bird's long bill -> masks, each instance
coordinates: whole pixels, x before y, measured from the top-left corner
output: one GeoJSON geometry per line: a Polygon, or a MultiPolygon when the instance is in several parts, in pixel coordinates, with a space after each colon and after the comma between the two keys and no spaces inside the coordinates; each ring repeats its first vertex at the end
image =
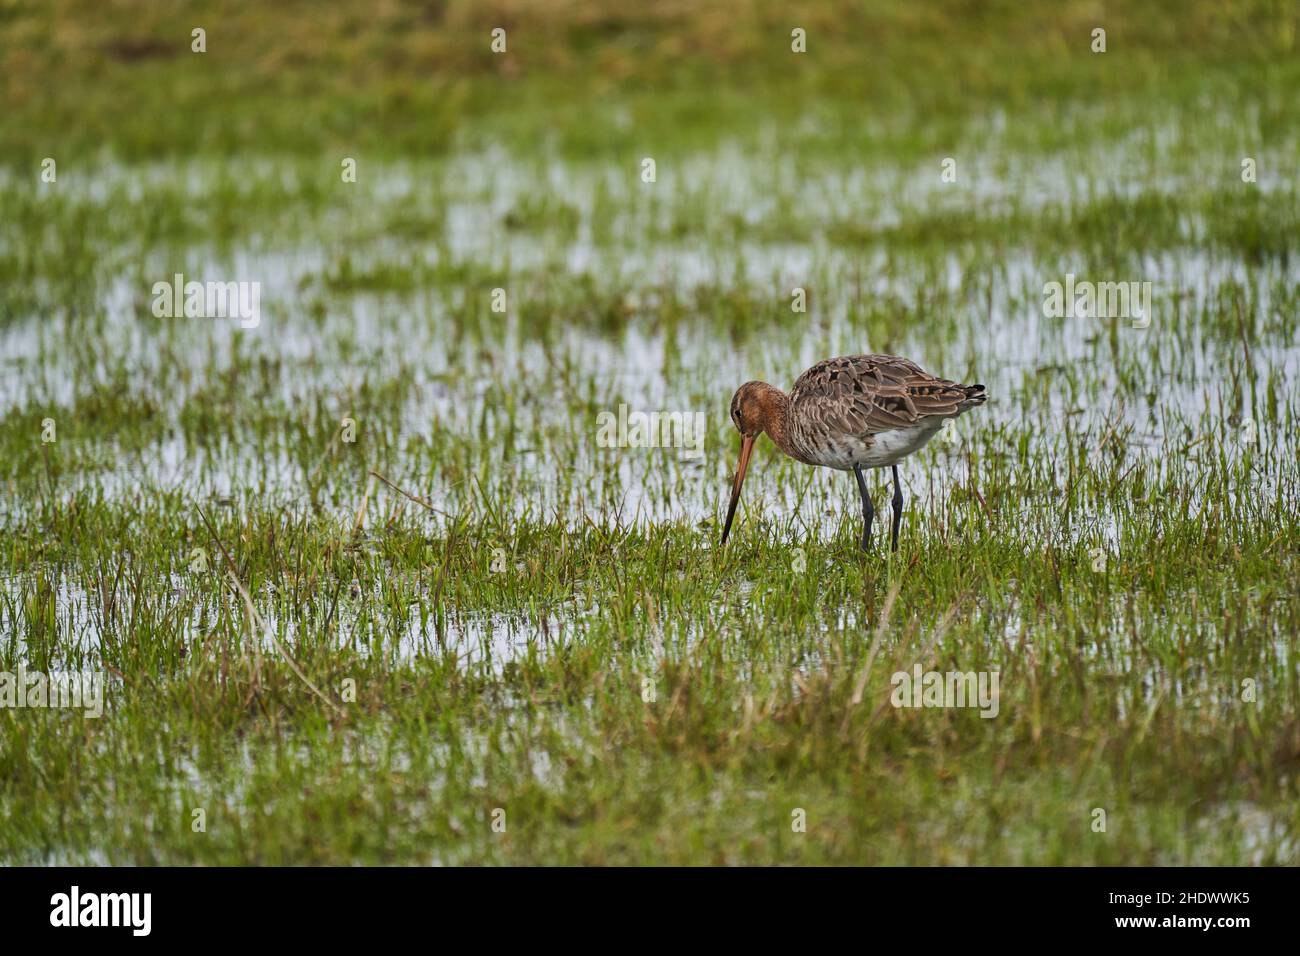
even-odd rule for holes
{"type": "Polygon", "coordinates": [[[721,544],[725,545],[741,495],[741,490],[756,436],[742,436],[742,440],[739,461],[721,540],[721,544]]]}

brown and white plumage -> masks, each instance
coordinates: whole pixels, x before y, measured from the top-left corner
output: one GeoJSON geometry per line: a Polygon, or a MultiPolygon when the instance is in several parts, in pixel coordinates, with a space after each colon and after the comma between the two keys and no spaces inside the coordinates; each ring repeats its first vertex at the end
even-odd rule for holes
{"type": "Polygon", "coordinates": [[[800,376],[791,392],[789,404],[790,442],[805,462],[851,471],[855,464],[868,468],[891,465],[922,447],[944,422],[985,401],[983,385],[964,386],[929,374],[908,359],[885,355],[857,355],[830,359],[817,363],[800,376]]]}
{"type": "Polygon", "coordinates": [[[831,358],[815,364],[799,377],[789,395],[764,382],[749,382],[739,388],[732,399],[731,416],[742,437],[741,458],[723,537],[725,544],[755,437],[765,431],[782,452],[804,463],[855,472],[863,502],[865,523],[863,546],[867,545],[873,511],[861,472],[865,468],[893,467],[895,484],[893,537],[895,549],[902,502],[896,463],[924,446],[947,421],[986,401],[983,385],[964,385],[932,375],[910,360],[895,356],[870,354],[831,358]]]}

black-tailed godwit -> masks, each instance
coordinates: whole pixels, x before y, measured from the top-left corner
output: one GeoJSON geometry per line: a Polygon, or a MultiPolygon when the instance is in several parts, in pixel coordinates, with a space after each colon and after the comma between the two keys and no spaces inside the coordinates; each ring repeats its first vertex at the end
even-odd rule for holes
{"type": "Polygon", "coordinates": [[[891,549],[896,551],[903,501],[897,463],[925,445],[945,423],[987,400],[983,384],[965,385],[933,376],[908,359],[886,355],[854,355],[823,360],[801,374],[789,395],[773,385],[757,381],[747,382],[736,391],[731,402],[731,418],[742,436],[740,456],[722,537],[724,546],[730,531],[755,439],[765,431],[782,452],[800,462],[854,472],[862,503],[864,522],[862,549],[869,548],[874,511],[862,470],[890,466],[893,478],[891,549]]]}

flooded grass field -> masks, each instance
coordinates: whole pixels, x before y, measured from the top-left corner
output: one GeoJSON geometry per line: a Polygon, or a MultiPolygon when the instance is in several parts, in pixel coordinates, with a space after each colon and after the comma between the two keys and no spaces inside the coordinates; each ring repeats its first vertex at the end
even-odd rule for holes
{"type": "MultiPolygon", "coordinates": [[[[193,134],[172,151],[127,120],[94,149],[83,126],[33,100],[1,129],[14,149],[0,171],[0,672],[103,673],[103,716],[62,708],[0,706],[0,861],[93,863],[1268,864],[1300,862],[1300,601],[1299,72],[1285,46],[1187,68],[1145,66],[1136,89],[1104,88],[1088,64],[1060,65],[1050,88],[916,111],[861,105],[853,91],[718,88],[712,117],[702,81],[646,92],[615,83],[563,100],[562,62],[516,79],[521,103],[471,110],[435,144],[394,123],[386,143],[293,142],[294,107],[231,91],[243,115],[266,116],[266,140],[212,141],[196,117],[161,119],[193,134]],[[943,377],[984,384],[991,399],[902,465],[906,508],[898,552],[857,550],[861,514],[851,477],[792,463],[762,438],[728,547],[717,545],[738,444],[727,406],[737,385],[758,378],[785,387],[819,358],[860,352],[903,354],[943,377]],[[896,672],[997,673],[997,711],[891,705],[896,672]],[[1146,315],[1053,316],[1050,282],[1149,282],[1146,315]],[[167,316],[175,281],[258,284],[255,316],[167,316]],[[601,423],[621,412],[676,415],[656,446],[602,440],[601,423]],[[58,179],[42,182],[41,158],[54,155],[58,179]]],[[[146,103],[164,97],[147,56],[107,74],[146,103]]],[[[903,30],[890,43],[922,69],[944,44],[903,30]]],[[[495,78],[466,80],[466,104],[491,99],[495,78]]],[[[189,97],[200,66],[183,67],[173,95],[189,97]]],[[[887,474],[871,472],[877,509],[887,507],[887,474]]]]}

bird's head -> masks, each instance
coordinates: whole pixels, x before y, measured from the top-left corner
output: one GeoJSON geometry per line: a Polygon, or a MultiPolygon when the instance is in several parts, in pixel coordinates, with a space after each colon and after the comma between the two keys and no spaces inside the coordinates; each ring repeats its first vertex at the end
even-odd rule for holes
{"type": "Polygon", "coordinates": [[[761,381],[749,381],[736,390],[731,401],[730,414],[733,423],[742,436],[751,439],[767,429],[774,415],[779,414],[783,393],[775,387],[761,381]]]}
{"type": "Polygon", "coordinates": [[[755,439],[761,432],[768,430],[775,416],[779,415],[785,395],[780,390],[764,382],[750,381],[741,386],[734,394],[731,402],[730,413],[732,421],[741,435],[740,455],[721,542],[725,545],[739,500],[741,491],[755,439]]]}

